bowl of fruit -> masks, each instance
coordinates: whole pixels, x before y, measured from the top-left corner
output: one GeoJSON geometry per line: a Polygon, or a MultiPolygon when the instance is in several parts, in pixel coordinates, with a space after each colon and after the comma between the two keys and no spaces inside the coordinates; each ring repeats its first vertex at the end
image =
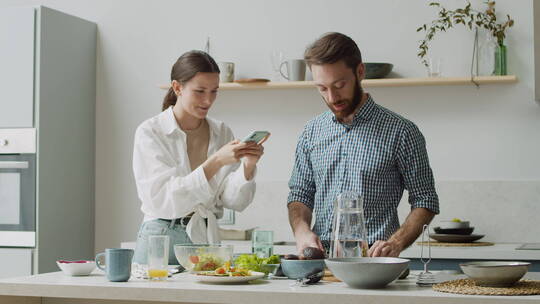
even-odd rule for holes
{"type": "Polygon", "coordinates": [[[316,283],[323,277],[325,265],[325,256],[324,252],[317,248],[313,247],[308,247],[303,250],[301,255],[296,255],[290,254],[281,259],[281,269],[284,275],[291,279],[304,279],[309,278],[309,283],[316,283]]]}
{"type": "Polygon", "coordinates": [[[174,253],[180,265],[190,272],[208,271],[212,271],[223,266],[226,262],[231,263],[233,254],[233,247],[229,245],[201,244],[174,244],[174,253]]]}

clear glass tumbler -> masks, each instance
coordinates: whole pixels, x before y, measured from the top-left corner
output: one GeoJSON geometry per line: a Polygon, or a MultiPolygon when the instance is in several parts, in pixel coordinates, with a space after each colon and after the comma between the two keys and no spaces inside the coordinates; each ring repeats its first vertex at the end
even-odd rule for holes
{"type": "Polygon", "coordinates": [[[269,231],[255,230],[252,236],[252,252],[258,256],[263,258],[270,257],[273,253],[273,231],[269,231]]]}
{"type": "Polygon", "coordinates": [[[168,265],[169,243],[169,236],[165,235],[154,235],[148,237],[148,276],[150,280],[165,280],[168,276],[168,265]]]}
{"type": "Polygon", "coordinates": [[[428,73],[428,77],[440,77],[442,74],[442,59],[440,58],[429,58],[427,59],[428,63],[428,68],[427,66],[428,73]]]}
{"type": "Polygon", "coordinates": [[[273,72],[272,81],[281,81],[283,80],[280,72],[281,65],[284,60],[284,53],[280,50],[275,50],[271,52],[270,56],[272,68],[273,72]]]}

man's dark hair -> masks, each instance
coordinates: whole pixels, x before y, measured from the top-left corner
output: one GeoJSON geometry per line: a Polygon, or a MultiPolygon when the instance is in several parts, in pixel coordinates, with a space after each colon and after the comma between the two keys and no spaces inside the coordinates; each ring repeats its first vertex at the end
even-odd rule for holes
{"type": "Polygon", "coordinates": [[[331,64],[343,60],[348,67],[355,71],[357,67],[362,61],[361,53],[356,43],[349,37],[343,34],[335,32],[325,34],[310,45],[307,48],[304,54],[304,58],[308,66],[314,65],[331,64]]]}

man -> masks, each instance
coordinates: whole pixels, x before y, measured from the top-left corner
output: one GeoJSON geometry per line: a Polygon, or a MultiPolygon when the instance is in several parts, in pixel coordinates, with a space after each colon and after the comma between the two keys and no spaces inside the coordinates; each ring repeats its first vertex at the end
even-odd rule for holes
{"type": "Polygon", "coordinates": [[[420,235],[424,224],[428,224],[439,211],[438,197],[435,190],[433,176],[429,164],[424,138],[416,126],[410,121],[375,103],[372,97],[363,91],[360,84],[366,73],[360,51],[352,39],[340,33],[327,33],[306,49],[304,57],[308,66],[311,70],[316,87],[330,110],[316,117],[307,123],[298,141],[292,175],[289,184],[290,191],[288,201],[289,220],[300,252],[307,247],[316,247],[328,251],[333,215],[333,203],[339,193],[350,191],[360,193],[363,197],[369,248],[368,256],[389,256],[396,257],[420,235]],[[411,210],[403,225],[399,226],[397,208],[404,189],[408,190],[411,210]],[[312,231],[310,227],[313,210],[317,216],[312,231]]]}

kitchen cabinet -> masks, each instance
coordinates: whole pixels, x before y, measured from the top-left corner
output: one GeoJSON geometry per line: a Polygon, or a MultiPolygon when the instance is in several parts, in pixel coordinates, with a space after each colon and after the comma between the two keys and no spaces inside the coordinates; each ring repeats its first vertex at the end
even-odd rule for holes
{"type": "MultiPolygon", "coordinates": [[[[9,266],[33,273],[57,271],[56,259],[92,259],[94,254],[95,112],[96,58],[96,24],[43,6],[31,7],[0,8],[0,138],[3,142],[3,154],[10,145],[29,137],[35,159],[35,247],[22,249],[0,248],[0,261],[15,261],[9,266]]],[[[4,275],[4,266],[0,265],[0,276],[4,275]]],[[[22,154],[31,152],[17,151],[22,154]]]]}
{"type": "Polygon", "coordinates": [[[28,276],[32,274],[32,267],[33,249],[11,248],[0,248],[0,278],[15,277],[24,276],[28,276]]]}
{"type": "Polygon", "coordinates": [[[535,71],[534,75],[535,89],[535,99],[540,102],[540,1],[533,1],[533,18],[534,26],[533,30],[534,42],[534,61],[535,71]]]}
{"type": "Polygon", "coordinates": [[[0,10],[0,108],[0,128],[29,128],[33,127],[33,102],[34,88],[33,84],[34,78],[34,34],[35,12],[33,8],[13,8],[0,10]]]}

